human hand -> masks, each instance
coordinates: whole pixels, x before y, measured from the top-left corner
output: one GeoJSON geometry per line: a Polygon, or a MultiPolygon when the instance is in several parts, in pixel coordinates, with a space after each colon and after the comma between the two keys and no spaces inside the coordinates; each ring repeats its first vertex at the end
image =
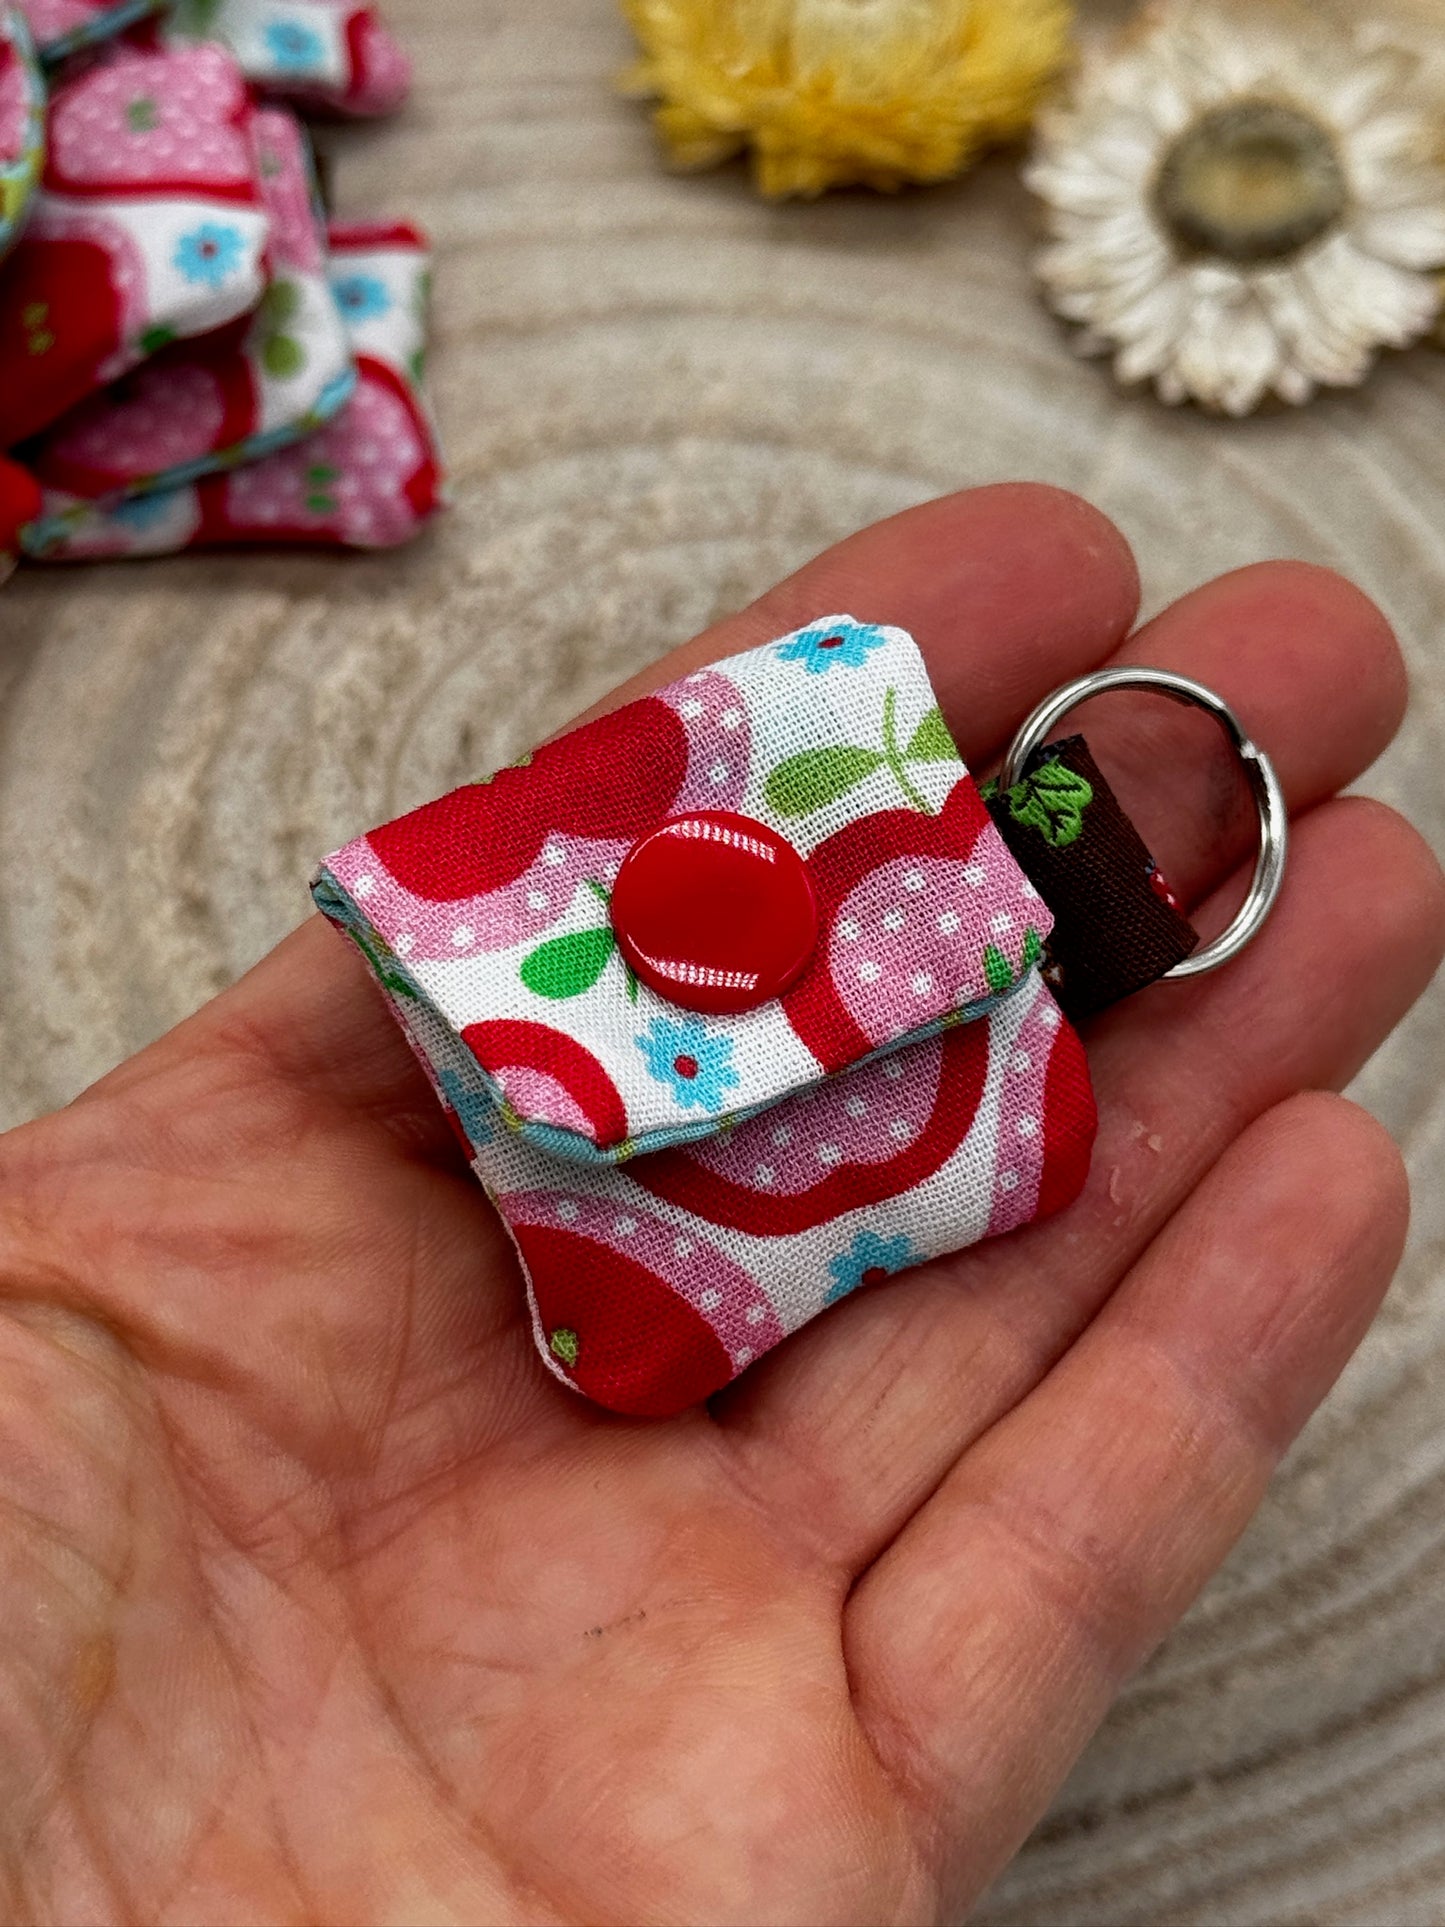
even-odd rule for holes
{"type": "MultiPolygon", "coordinates": [[[[1274,757],[1298,821],[1290,880],[1264,937],[1221,975],[1153,990],[1090,1027],[1102,1132],[1087,1192],[1062,1218],[857,1294],[773,1353],[710,1408],[669,1423],[619,1420],[568,1394],[537,1363],[511,1250],[359,959],[315,918],[230,992],[63,1111],[0,1141],[0,1904],[23,1922],[887,1922],[957,1916],[1016,1850],[1121,1684],[1189,1603],[1247,1521],[1277,1460],[1359,1341],[1396,1265],[1408,1207],[1399,1157],[1378,1125],[1328,1091],[1346,1082],[1424,988],[1445,944],[1445,886],[1424,844],[1387,809],[1334,796],[1384,748],[1404,709],[1403,668],[1380,614],[1338,578],[1296,565],[1258,566],[1193,593],[1130,639],[1136,575],[1119,534],[1075,498],[1018,486],[936,502],[854,537],[642,679],[652,685],[837,607],[914,631],[965,757],[982,770],[1045,691],[1116,656],[1187,672],[1220,690],[1274,757]]],[[[1090,739],[1177,888],[1216,928],[1254,830],[1242,787],[1209,723],[1160,703],[1117,697],[1090,718],[1090,739]]]]}

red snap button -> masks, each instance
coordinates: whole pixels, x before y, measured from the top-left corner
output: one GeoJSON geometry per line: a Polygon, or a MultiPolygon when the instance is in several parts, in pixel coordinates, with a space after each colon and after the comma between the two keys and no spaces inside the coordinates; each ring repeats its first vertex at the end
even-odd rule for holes
{"type": "Polygon", "coordinates": [[[676,817],[634,845],[620,867],[611,898],[611,917],[620,950],[640,981],[674,1004],[700,1013],[726,1015],[751,1010],[786,992],[806,968],[818,938],[818,913],[812,885],[800,856],[782,836],[755,820],[730,812],[700,812],[676,817]]]}

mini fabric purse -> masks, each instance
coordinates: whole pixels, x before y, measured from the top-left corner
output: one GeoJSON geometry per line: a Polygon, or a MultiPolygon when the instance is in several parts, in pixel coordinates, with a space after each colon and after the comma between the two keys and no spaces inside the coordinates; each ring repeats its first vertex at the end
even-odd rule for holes
{"type": "Polygon", "coordinates": [[[315,901],[366,956],[509,1230],[527,1279],[538,1351],[553,1374],[607,1407],[634,1414],[672,1414],[715,1392],[786,1335],[859,1286],[1062,1209],[1082,1188],[1096,1126],[1083,1048],[1043,976],[1054,918],[1008,847],[954,747],[915,644],[903,631],[838,617],[685,677],[336,852],[314,879],[315,901]]]}
{"type": "Polygon", "coordinates": [[[228,330],[162,349],[120,383],[80,403],[25,451],[26,464],[47,490],[45,520],[26,535],[37,554],[96,506],[112,507],[129,497],[163,492],[217,471],[242,466],[309,435],[333,417],[355,389],[355,365],[348,334],[330,285],[324,216],[318,204],[307,136],[299,121],[284,108],[261,108],[250,121],[263,200],[270,223],[267,286],[255,316],[228,330]]]}
{"type": "Polygon", "coordinates": [[[59,86],[51,103],[45,173],[22,238],[0,269],[0,447],[10,447],[36,433],[97,388],[117,378],[175,339],[202,335],[252,311],[264,291],[269,224],[260,190],[248,91],[232,58],[216,45],[162,50],[118,44],[59,86]]]}
{"type": "Polygon", "coordinates": [[[435,434],[421,388],[429,279],[429,244],[415,228],[405,224],[333,223],[328,231],[331,296],[344,328],[357,375],[351,395],[324,427],[261,459],[181,487],[150,491],[118,504],[89,506],[46,517],[24,530],[25,551],[37,559],[56,562],[166,554],[199,547],[226,547],[260,542],[329,547],[383,548],[409,540],[442,504],[441,464],[435,434]]]}
{"type": "Polygon", "coordinates": [[[173,30],[202,39],[219,38],[230,46],[250,82],[266,93],[289,99],[306,108],[321,108],[346,115],[371,116],[389,113],[402,104],[411,85],[411,62],[374,7],[349,0],[177,0],[173,30]]]}

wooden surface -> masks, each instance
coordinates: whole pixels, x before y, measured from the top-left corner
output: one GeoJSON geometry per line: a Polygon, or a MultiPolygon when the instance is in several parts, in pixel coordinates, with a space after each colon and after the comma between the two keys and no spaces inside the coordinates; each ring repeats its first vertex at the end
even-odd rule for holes
{"type": "MultiPolygon", "coordinates": [[[[0,594],[0,1122],[56,1105],[231,979],[303,914],[310,862],[348,835],[515,753],[630,671],[849,529],[936,492],[1000,477],[1039,476],[1084,491],[1116,516],[1139,550],[1152,607],[1224,567],[1275,554],[1314,557],[1357,575],[1399,622],[1416,681],[1409,729],[1368,784],[1442,839],[1445,814],[1445,354],[1397,358],[1367,390],[1294,415],[1230,427],[1119,396],[1096,368],[1075,363],[1030,292],[1026,198],[1002,163],[965,186],[893,202],[851,197],[810,209],[762,207],[735,174],[683,183],[662,174],[640,114],[608,93],[626,41],[604,0],[392,0],[420,68],[417,104],[396,124],[334,138],[340,208],[420,215],[439,242],[436,397],[453,464],[457,505],[443,527],[401,557],[203,559],[25,576],[0,594]]],[[[1232,1566],[1117,1709],[1041,1832],[984,1908],[992,1927],[1439,1922],[1445,1915],[1445,1197],[1445,998],[1438,991],[1365,1076],[1362,1093],[1404,1141],[1417,1181],[1417,1222],[1408,1262],[1379,1330],[1295,1455],[1232,1566]]]]}

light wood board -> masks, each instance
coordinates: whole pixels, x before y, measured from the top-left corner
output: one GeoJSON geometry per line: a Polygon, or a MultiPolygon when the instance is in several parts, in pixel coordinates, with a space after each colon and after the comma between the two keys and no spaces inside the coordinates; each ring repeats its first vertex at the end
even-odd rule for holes
{"type": "MultiPolygon", "coordinates": [[[[368,559],[233,556],[24,575],[0,595],[0,1122],[56,1105],[223,986],[303,915],[310,863],[345,837],[514,754],[629,672],[850,529],[933,493],[1002,477],[1041,477],[1081,490],[1114,514],[1138,548],[1152,608],[1220,569],[1279,554],[1330,562],[1362,580],[1398,621],[1416,683],[1409,728],[1368,784],[1445,843],[1445,353],[1397,357],[1367,389],[1295,415],[1230,426],[1118,395],[1098,368],[1077,363],[1031,293],[1027,198],[1002,162],[960,187],[895,201],[851,196],[811,208],[761,206],[736,174],[683,182],[663,174],[642,115],[608,91],[628,44],[605,0],[393,0],[392,14],[419,59],[418,98],[394,124],[332,137],[341,210],[417,215],[438,241],[436,397],[457,497],[446,523],[404,555],[368,559]]],[[[1412,1251],[1386,1314],[1224,1575],[1118,1707],[1038,1836],[984,1908],[991,1927],[1438,1923],[1445,1912],[1445,998],[1438,990],[1362,1080],[1362,1094],[1405,1143],[1418,1187],[1412,1251]]]]}

